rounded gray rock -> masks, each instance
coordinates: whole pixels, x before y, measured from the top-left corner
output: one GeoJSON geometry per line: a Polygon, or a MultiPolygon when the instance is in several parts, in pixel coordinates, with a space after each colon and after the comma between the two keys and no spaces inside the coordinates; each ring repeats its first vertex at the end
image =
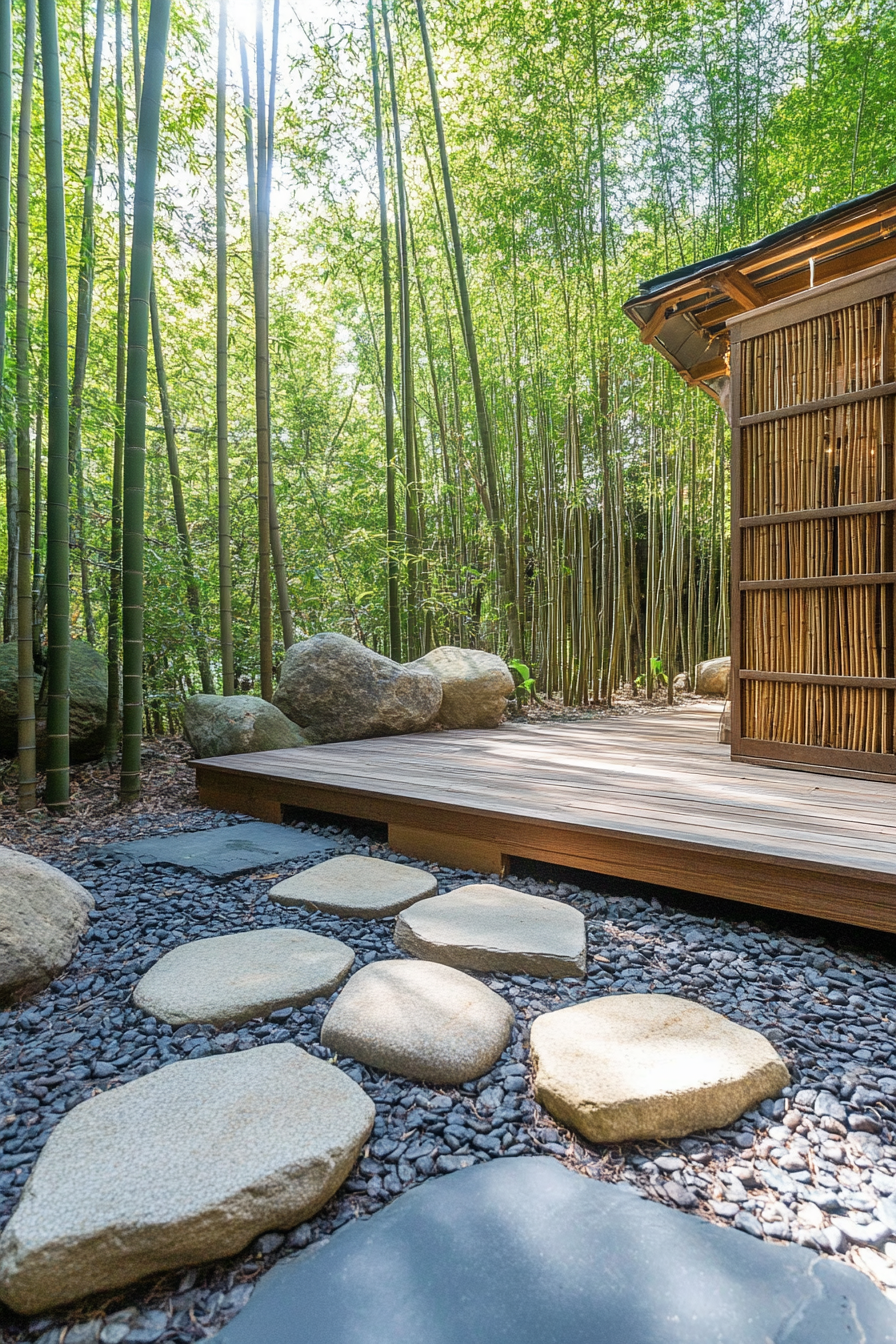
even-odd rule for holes
{"type": "Polygon", "coordinates": [[[342,1185],[371,1130],[376,1108],[360,1087],[338,1069],[289,1044],[276,1044],[233,1054],[175,1063],[83,1102],[62,1119],[47,1141],[0,1241],[0,1300],[21,1313],[43,1312],[95,1292],[113,1290],[154,1273],[235,1254],[263,1231],[291,1228],[314,1214],[342,1185]]]}
{"type": "Polygon", "coordinates": [[[450,646],[440,646],[408,665],[434,673],[439,679],[442,689],[442,702],[438,718],[445,729],[495,728],[501,723],[507,707],[507,700],[514,692],[513,677],[506,663],[499,656],[484,651],[450,646]]]}
{"type": "Polygon", "coordinates": [[[532,1024],[530,1036],[537,1100],[558,1120],[581,1133],[590,1141],[601,1143],[672,1137],[725,1126],[790,1082],[788,1070],[772,1044],[759,1034],[695,1002],[660,994],[633,994],[602,997],[539,1016],[532,1024]]]}
{"type": "Polygon", "coordinates": [[[298,727],[275,706],[258,697],[247,695],[222,696],[199,694],[189,698],[184,704],[184,730],[193,750],[198,758],[213,758],[218,756],[301,747],[308,744],[298,727]]]}
{"type": "Polygon", "coordinates": [[[474,978],[448,966],[428,962],[397,960],[373,962],[354,975],[341,993],[322,1024],[321,1043],[327,1047],[371,1066],[415,1080],[436,1084],[457,1084],[480,1076],[491,1068],[509,1042],[514,1013],[504,999],[474,978]]]}
{"type": "Polygon", "coordinates": [[[729,693],[730,669],[731,662],[730,655],[698,663],[696,669],[696,692],[700,695],[726,698],[729,693]]]}
{"type": "Polygon", "coordinates": [[[274,885],[269,892],[270,899],[285,906],[297,906],[333,913],[346,918],[381,918],[394,915],[411,904],[434,895],[437,890],[437,882],[430,874],[414,867],[359,855],[342,855],[326,861],[274,885]]]}
{"type": "Polygon", "coordinates": [[[285,655],[273,703],[300,727],[309,742],[345,741],[422,731],[434,723],[438,716],[443,692],[438,677],[420,667],[398,664],[339,633],[326,632],[292,645],[285,655]]]}
{"type": "Polygon", "coordinates": [[[29,855],[0,845],[0,1002],[41,989],[68,965],[76,950],[79,938],[88,925],[88,913],[94,908],[94,899],[78,882],[41,860],[29,855]]]}
{"type": "Polygon", "coordinates": [[[413,957],[477,971],[498,971],[559,978],[584,975],[586,962],[586,934],[583,914],[567,904],[489,884],[474,884],[417,903],[401,913],[396,920],[394,942],[413,957]]]}
{"type": "Polygon", "coordinates": [[[202,939],[181,946],[164,955],[140,980],[133,991],[134,1002],[146,1012],[173,1025],[201,1022],[238,1024],[286,1006],[300,1006],[320,995],[329,996],[345,978],[355,960],[352,949],[338,940],[295,929],[277,927],[202,939]]]}

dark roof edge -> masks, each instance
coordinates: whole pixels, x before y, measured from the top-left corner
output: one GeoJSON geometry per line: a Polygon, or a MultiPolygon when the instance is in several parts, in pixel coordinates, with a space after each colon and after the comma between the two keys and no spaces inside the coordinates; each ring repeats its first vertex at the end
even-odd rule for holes
{"type": "Polygon", "coordinates": [[[822,223],[830,221],[858,206],[871,203],[896,193],[896,183],[840,203],[785,227],[758,240],[717,256],[683,266],[647,281],[639,282],[638,293],[625,302],[624,308],[657,294],[679,282],[707,270],[713,271],[753,253],[787,240],[822,223]]]}

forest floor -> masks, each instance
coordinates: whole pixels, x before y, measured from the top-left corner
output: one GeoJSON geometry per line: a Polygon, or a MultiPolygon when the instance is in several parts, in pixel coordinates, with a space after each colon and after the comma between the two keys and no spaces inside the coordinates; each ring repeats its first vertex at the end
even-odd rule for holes
{"type": "Polygon", "coordinates": [[[704,702],[718,704],[720,714],[725,703],[720,698],[707,701],[706,697],[689,694],[676,694],[673,704],[668,704],[665,688],[658,688],[650,700],[641,692],[632,692],[632,687],[625,687],[615,694],[611,706],[604,702],[582,706],[569,706],[558,700],[540,698],[527,706],[520,717],[533,722],[558,721],[571,722],[637,715],[653,715],[672,712],[676,709],[704,702]]]}
{"type": "Polygon", "coordinates": [[[118,770],[100,761],[73,766],[71,772],[71,803],[65,816],[51,816],[42,808],[23,816],[16,810],[16,769],[11,761],[0,785],[0,842],[26,849],[39,857],[45,857],[45,851],[56,850],[63,839],[95,834],[99,826],[110,839],[120,829],[129,829],[135,817],[149,818],[199,807],[194,771],[188,764],[194,755],[187,742],[180,736],[151,739],[144,743],[142,754],[142,796],[140,802],[123,808],[118,801],[118,770]]]}
{"type": "MultiPolygon", "coordinates": [[[[0,1313],[0,1338],[7,1344],[39,1338],[41,1344],[182,1344],[211,1336],[246,1303],[261,1272],[352,1219],[367,1217],[404,1190],[460,1166],[508,1155],[547,1154],[594,1179],[631,1182],[643,1195],[767,1241],[798,1243],[854,1264],[896,1300],[896,1066],[896,957],[892,940],[748,907],[574,872],[519,865],[504,885],[572,904],[585,914],[590,946],[585,983],[503,975],[479,977],[509,1001],[516,1015],[512,1041],[489,1075],[460,1087],[425,1087],[343,1059],[337,1063],[371,1095],[378,1113],[369,1149],[341,1189],[315,1217],[289,1232],[268,1232],[231,1260],[173,1272],[36,1320],[0,1313]],[[791,1071],[791,1085],[726,1129],[670,1141],[592,1146],[558,1124],[533,1100],[527,1045],[532,1018],[592,995],[622,992],[666,992],[693,999],[773,1039],[791,1071]],[[517,1091],[521,1064],[526,1072],[525,1090],[517,1091]]],[[[115,781],[100,765],[78,769],[74,803],[66,818],[18,817],[9,801],[0,810],[0,839],[53,862],[92,890],[97,908],[74,962],[47,990],[0,1014],[0,1227],[9,1217],[43,1144],[66,1111],[104,1088],[120,1086],[171,1061],[291,1040],[323,1059],[318,1031],[332,1000],[318,999],[282,1021],[256,1019],[231,1032],[201,1026],[170,1029],[134,1007],[130,991],[149,963],[184,941],[241,930],[286,925],[340,938],[354,948],[360,963],[402,955],[391,941],[392,921],[357,921],[275,905],[266,896],[271,883],[315,861],[280,864],[277,870],[215,881],[164,865],[143,866],[102,855],[109,841],[215,827],[240,819],[198,806],[185,743],[167,739],[146,744],[145,799],[127,810],[114,805],[115,781]]],[[[337,850],[406,861],[360,824],[350,829],[325,828],[337,850]]],[[[471,873],[416,863],[434,873],[443,892],[476,879],[471,873]]]]}

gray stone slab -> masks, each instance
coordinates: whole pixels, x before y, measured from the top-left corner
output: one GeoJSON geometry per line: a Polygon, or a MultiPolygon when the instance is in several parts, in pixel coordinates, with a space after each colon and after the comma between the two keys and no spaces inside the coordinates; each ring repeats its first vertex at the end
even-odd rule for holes
{"type": "Polygon", "coordinates": [[[200,831],[180,833],[156,838],[116,843],[105,848],[102,853],[146,864],[164,863],[194,870],[211,877],[226,877],[264,866],[268,867],[299,858],[330,851],[336,847],[336,841],[277,824],[258,821],[200,831]]]}
{"type": "Polygon", "coordinates": [[[368,1220],[349,1223],[326,1242],[276,1266],[260,1282],[245,1310],[216,1336],[220,1344],[480,1344],[861,1344],[896,1344],[896,1307],[859,1271],[796,1246],[776,1246],[638,1197],[629,1187],[602,1183],[574,1173],[548,1157],[494,1160],[420,1185],[368,1220]]]}

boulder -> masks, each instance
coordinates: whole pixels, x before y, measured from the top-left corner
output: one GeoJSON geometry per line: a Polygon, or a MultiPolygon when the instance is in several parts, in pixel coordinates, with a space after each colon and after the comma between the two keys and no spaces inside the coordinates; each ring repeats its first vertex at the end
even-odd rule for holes
{"type": "Polygon", "coordinates": [[[269,928],[196,940],[168,952],[140,979],[133,992],[134,1002],[146,1012],[175,1026],[198,1022],[238,1024],[286,1006],[302,1006],[320,995],[329,996],[346,977],[354,961],[354,951],[341,941],[296,929],[269,928]]]}
{"type": "Polygon", "coordinates": [[[696,693],[699,695],[728,698],[729,693],[730,669],[731,659],[727,656],[698,663],[696,669],[696,693]]]}
{"type": "Polygon", "coordinates": [[[438,884],[431,874],[411,866],[358,855],[340,855],[275,884],[269,891],[269,898],[285,906],[302,906],[308,909],[324,911],[346,918],[382,918],[395,915],[409,905],[436,894],[438,884]]]}
{"type": "Polygon", "coordinates": [[[502,722],[507,706],[507,698],[513,694],[514,682],[507,664],[496,655],[478,650],[442,645],[409,665],[434,673],[442,685],[442,699],[439,720],[445,729],[495,728],[502,722]]]}
{"type": "Polygon", "coordinates": [[[360,1087],[337,1068],[288,1043],[175,1063],[82,1102],[60,1120],[44,1147],[0,1240],[0,1299],[19,1313],[39,1313],[99,1291],[113,1291],[150,1274],[238,1253],[262,1231],[291,1228],[314,1214],[341,1186],[371,1130],[376,1108],[360,1087]]]}
{"type": "Polygon", "coordinates": [[[379,1069],[414,1080],[441,1085],[457,1084],[479,1077],[493,1066],[509,1041],[514,1014],[504,999],[474,978],[448,966],[425,962],[397,960],[373,962],[354,975],[335,1001],[321,1028],[321,1043],[331,1049],[379,1069]]]}
{"type": "MultiPolygon", "coordinates": [[[[74,763],[101,757],[104,749],[108,677],[107,661],[103,655],[84,641],[72,640],[70,648],[70,726],[71,758],[74,763]]],[[[17,751],[17,715],[18,693],[17,645],[13,642],[0,645],[0,754],[11,755],[17,751]]],[[[38,756],[42,759],[46,737],[45,717],[39,715],[37,725],[38,756]]],[[[40,693],[40,678],[35,677],[35,697],[40,693]]]]}
{"type": "Polygon", "coordinates": [[[184,722],[185,733],[197,757],[204,758],[306,746],[307,742],[300,730],[276,706],[257,697],[246,695],[223,696],[198,694],[185,701],[184,722]]]}
{"type": "Polygon", "coordinates": [[[338,633],[322,633],[293,645],[285,654],[274,702],[311,742],[345,741],[422,731],[436,722],[441,704],[441,685],[435,673],[414,665],[401,665],[338,633]]]}
{"type": "Polygon", "coordinates": [[[494,971],[552,977],[582,976],[585,972],[586,938],[584,915],[567,904],[489,884],[473,884],[414,904],[397,917],[393,941],[413,957],[476,971],[494,971]]]}
{"type": "Polygon", "coordinates": [[[67,965],[75,953],[79,937],[87,927],[89,914],[95,900],[78,882],[38,858],[0,846],[0,1003],[45,987],[67,965]]]}
{"type": "Polygon", "coordinates": [[[530,1035],[537,1099],[555,1118],[597,1144],[666,1138],[725,1126],[763,1100],[774,1095],[789,1082],[788,1070],[775,1049],[763,1036],[689,1000],[658,994],[611,995],[542,1015],[533,1022],[530,1035]]]}

